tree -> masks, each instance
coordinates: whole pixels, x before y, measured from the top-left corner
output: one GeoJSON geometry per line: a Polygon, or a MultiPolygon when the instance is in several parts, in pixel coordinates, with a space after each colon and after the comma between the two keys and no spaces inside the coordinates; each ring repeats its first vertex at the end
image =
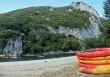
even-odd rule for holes
{"type": "Polygon", "coordinates": [[[102,36],[105,38],[106,46],[109,47],[110,47],[110,20],[106,20],[103,24],[102,36]]]}
{"type": "Polygon", "coordinates": [[[105,16],[108,18],[110,18],[110,0],[106,0],[104,3],[105,16]]]}
{"type": "Polygon", "coordinates": [[[98,37],[100,38],[95,38],[85,39],[84,42],[84,46],[86,49],[95,48],[106,47],[106,39],[103,37],[98,37]]]}

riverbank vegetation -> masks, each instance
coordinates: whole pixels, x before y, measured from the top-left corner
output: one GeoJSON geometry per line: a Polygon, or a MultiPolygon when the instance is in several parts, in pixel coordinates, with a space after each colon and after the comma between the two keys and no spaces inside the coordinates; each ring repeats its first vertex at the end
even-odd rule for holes
{"type": "Polygon", "coordinates": [[[103,47],[110,47],[110,6],[109,8],[110,4],[110,0],[106,0],[104,3],[104,4],[105,18],[99,18],[101,19],[101,23],[102,25],[100,27],[102,33],[100,37],[98,38],[86,39],[84,43],[85,50],[86,49],[92,48],[103,47]]]}
{"type": "Polygon", "coordinates": [[[70,50],[76,51],[77,50],[81,50],[83,46],[85,48],[83,49],[88,49],[100,47],[110,47],[110,24],[109,13],[110,11],[108,5],[110,5],[109,1],[107,1],[106,0],[104,10],[105,8],[105,14],[107,18],[101,18],[101,24],[100,28],[102,32],[102,36],[101,34],[99,38],[97,38],[85,39],[82,44],[78,42],[80,41],[79,40],[73,36],[67,36],[63,34],[61,34],[50,32],[49,27],[56,28],[56,29],[60,26],[72,28],[78,28],[80,29],[88,26],[89,22],[89,18],[90,14],[88,12],[74,9],[73,8],[69,6],[57,8],[49,7],[50,6],[38,7],[33,7],[29,8],[21,9],[6,13],[2,14],[0,14],[0,45],[1,55],[3,52],[4,46],[6,46],[6,43],[10,37],[12,39],[19,37],[20,36],[22,36],[23,48],[24,53],[31,54],[35,54],[47,52],[54,51],[64,51],[66,52],[70,50]]]}
{"type": "Polygon", "coordinates": [[[29,8],[21,9],[6,13],[0,15],[0,48],[2,52],[3,50],[3,49],[7,42],[9,38],[13,39],[18,37],[21,36],[22,36],[23,45],[23,49],[24,53],[28,53],[33,54],[42,53],[52,51],[66,51],[73,50],[75,51],[80,49],[80,47],[78,39],[73,36],[68,37],[63,34],[53,33],[49,31],[48,27],[57,28],[60,26],[62,26],[72,28],[78,28],[80,29],[84,27],[88,26],[89,22],[89,16],[90,16],[88,12],[84,11],[76,10],[69,6],[57,8],[47,7],[49,6],[45,6],[43,7],[33,7],[29,8]]]}

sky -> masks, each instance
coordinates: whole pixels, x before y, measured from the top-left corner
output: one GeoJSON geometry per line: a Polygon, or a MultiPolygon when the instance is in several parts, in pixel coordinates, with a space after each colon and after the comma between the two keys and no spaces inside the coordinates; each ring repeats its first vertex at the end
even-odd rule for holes
{"type": "Polygon", "coordinates": [[[0,0],[0,13],[4,13],[18,9],[29,7],[44,6],[49,6],[58,7],[70,5],[72,2],[79,2],[80,1],[88,4],[97,10],[101,18],[102,17],[104,16],[104,12],[103,7],[104,6],[103,3],[105,0],[0,0]]]}

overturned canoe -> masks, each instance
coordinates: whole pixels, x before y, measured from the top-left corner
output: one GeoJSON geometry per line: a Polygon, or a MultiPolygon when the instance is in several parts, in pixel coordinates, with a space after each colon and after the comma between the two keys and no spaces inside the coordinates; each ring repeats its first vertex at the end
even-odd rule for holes
{"type": "Polygon", "coordinates": [[[93,68],[98,66],[109,65],[110,67],[110,64],[98,64],[100,65],[90,64],[80,63],[81,68],[82,67],[86,67],[93,68]]]}
{"type": "Polygon", "coordinates": [[[110,60],[97,60],[99,61],[95,60],[79,60],[80,63],[88,64],[101,65],[106,64],[110,64],[110,60]]]}
{"type": "Polygon", "coordinates": [[[110,56],[105,56],[107,57],[97,57],[93,58],[83,57],[78,57],[79,60],[98,60],[96,61],[101,60],[110,60],[110,56]]]}
{"type": "Polygon", "coordinates": [[[87,52],[78,52],[77,55],[79,57],[85,57],[90,58],[103,57],[110,56],[110,51],[108,50],[104,51],[99,51],[87,52]]]}
{"type": "Polygon", "coordinates": [[[102,66],[97,66],[93,68],[81,67],[79,68],[80,72],[84,73],[93,74],[109,74],[110,72],[110,65],[100,65],[102,66]]]}
{"type": "Polygon", "coordinates": [[[99,51],[107,51],[105,50],[109,51],[108,50],[110,51],[110,48],[97,48],[94,50],[99,51]]]}
{"type": "Polygon", "coordinates": [[[81,68],[82,67],[86,67],[93,68],[97,66],[98,65],[88,64],[80,63],[81,68]]]}

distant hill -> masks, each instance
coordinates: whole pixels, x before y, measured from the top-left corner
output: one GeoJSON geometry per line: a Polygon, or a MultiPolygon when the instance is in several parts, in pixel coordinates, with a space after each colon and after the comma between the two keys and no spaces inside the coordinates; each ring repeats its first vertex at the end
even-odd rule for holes
{"type": "Polygon", "coordinates": [[[74,27],[80,28],[86,26],[85,24],[89,22],[88,20],[89,16],[89,13],[85,11],[82,11],[73,9],[73,7],[69,6],[64,7],[54,8],[46,6],[44,7],[33,7],[22,9],[16,10],[8,13],[2,14],[0,16],[0,25],[2,25],[0,26],[9,24],[13,23],[18,24],[18,23],[23,25],[26,26],[48,26],[55,27],[59,26],[74,27]]]}
{"type": "Polygon", "coordinates": [[[42,7],[33,7],[21,9],[13,11],[6,13],[0,15],[0,44],[1,50],[5,51],[4,50],[4,47],[7,48],[6,45],[8,46],[11,45],[9,41],[10,41],[11,38],[13,41],[17,39],[16,38],[22,37],[21,40],[23,45],[22,46],[23,51],[26,53],[40,53],[50,51],[61,51],[76,50],[80,49],[79,39],[72,35],[68,36],[66,36],[66,34],[55,33],[50,31],[49,28],[53,28],[56,29],[60,27],[66,27],[71,29],[75,28],[80,29],[86,28],[90,23],[89,16],[90,18],[90,13],[86,11],[82,11],[77,9],[75,9],[71,6],[59,7],[42,6],[40,6],[42,7]],[[10,44],[8,45],[6,44],[10,44]]]}

